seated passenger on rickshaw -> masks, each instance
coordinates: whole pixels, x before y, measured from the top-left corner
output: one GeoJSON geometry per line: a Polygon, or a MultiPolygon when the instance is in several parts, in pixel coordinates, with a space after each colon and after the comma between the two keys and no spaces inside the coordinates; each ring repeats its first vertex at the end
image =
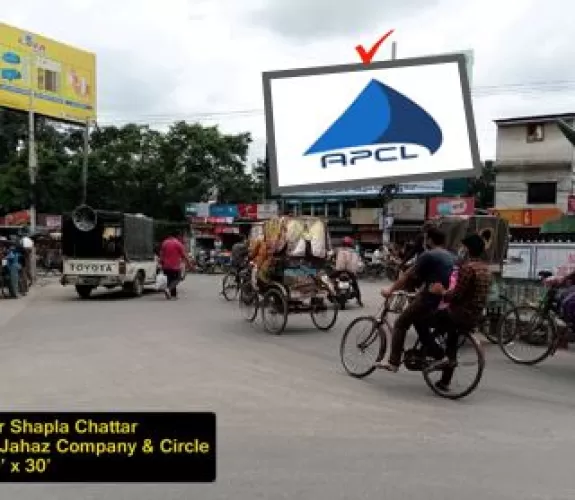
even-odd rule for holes
{"type": "Polygon", "coordinates": [[[255,240],[250,252],[250,260],[254,266],[252,270],[252,283],[256,286],[276,281],[289,288],[293,286],[301,287],[306,289],[315,288],[316,280],[318,273],[325,265],[325,259],[314,256],[312,249],[312,237],[309,233],[307,223],[300,227],[301,233],[297,230],[298,234],[294,252],[294,235],[290,233],[289,220],[283,219],[275,223],[279,224],[269,231],[264,231],[264,236],[255,240]],[[269,232],[275,235],[270,237],[269,232]]]}

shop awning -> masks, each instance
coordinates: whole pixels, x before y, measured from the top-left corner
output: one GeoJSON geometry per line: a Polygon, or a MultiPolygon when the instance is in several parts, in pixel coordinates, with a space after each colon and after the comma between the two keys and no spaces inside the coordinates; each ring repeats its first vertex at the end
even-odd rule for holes
{"type": "Polygon", "coordinates": [[[575,215],[564,215],[559,219],[551,221],[545,222],[541,228],[541,234],[571,233],[575,232],[575,215]]]}

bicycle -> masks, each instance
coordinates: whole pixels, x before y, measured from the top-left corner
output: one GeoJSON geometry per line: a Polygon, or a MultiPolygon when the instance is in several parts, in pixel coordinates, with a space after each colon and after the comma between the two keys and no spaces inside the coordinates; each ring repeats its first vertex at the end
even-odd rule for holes
{"type": "MultiPolygon", "coordinates": [[[[362,316],[355,319],[348,326],[343,334],[340,346],[340,358],[345,371],[352,377],[361,379],[366,377],[375,371],[377,363],[383,360],[387,351],[388,337],[391,338],[392,329],[388,319],[388,314],[401,314],[417,294],[401,291],[393,294],[390,298],[386,299],[380,311],[374,316],[362,316]],[[357,369],[352,368],[346,357],[348,349],[346,345],[356,327],[363,323],[368,329],[368,334],[361,340],[352,341],[349,350],[354,348],[360,351],[362,357],[368,349],[373,348],[373,352],[365,367],[357,369]]],[[[483,374],[485,363],[485,358],[482,346],[475,336],[474,331],[469,332],[461,332],[461,336],[465,337],[467,347],[457,350],[457,360],[451,366],[455,369],[449,390],[444,390],[432,376],[436,373],[442,374],[444,367],[432,367],[432,361],[425,355],[419,337],[410,348],[404,349],[402,363],[408,371],[421,371],[428,387],[436,394],[444,398],[455,400],[463,398],[473,392],[478,386],[483,374]],[[455,390],[455,375],[459,373],[458,369],[471,364],[461,360],[463,354],[469,354],[471,358],[475,359],[476,371],[471,381],[460,391],[455,390]]],[[[445,348],[445,334],[436,340],[445,348]]]]}
{"type": "Polygon", "coordinates": [[[221,293],[227,301],[232,301],[236,299],[240,291],[241,285],[244,282],[249,278],[250,271],[249,266],[242,266],[244,267],[229,270],[224,276],[222,280],[222,289],[221,293]]]}
{"type": "Polygon", "coordinates": [[[502,294],[498,294],[496,301],[489,301],[483,312],[478,325],[478,331],[491,343],[495,345],[499,345],[499,333],[498,326],[502,317],[515,310],[517,306],[511,299],[502,294]]]}
{"type": "MultiPolygon", "coordinates": [[[[564,321],[568,329],[573,330],[575,326],[563,320],[560,309],[560,304],[557,296],[560,287],[554,284],[545,287],[545,291],[537,303],[533,304],[522,304],[517,306],[502,317],[498,326],[498,344],[507,358],[517,364],[532,365],[538,364],[556,353],[562,338],[558,332],[558,320],[564,321]],[[514,352],[514,347],[541,348],[540,352],[533,357],[524,358],[514,352]],[[524,313],[533,315],[526,322],[521,319],[524,313]],[[509,318],[512,312],[515,317],[509,318]],[[524,323],[527,328],[522,328],[524,323]]],[[[539,273],[539,278],[543,281],[552,276],[551,272],[543,271],[539,273]]]]}

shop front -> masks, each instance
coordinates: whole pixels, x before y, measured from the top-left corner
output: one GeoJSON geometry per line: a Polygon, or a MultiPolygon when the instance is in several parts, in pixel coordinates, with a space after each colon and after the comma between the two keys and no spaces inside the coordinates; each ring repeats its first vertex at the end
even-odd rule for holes
{"type": "Polygon", "coordinates": [[[190,246],[194,254],[200,251],[216,251],[226,255],[230,252],[233,245],[243,238],[249,236],[251,226],[256,222],[276,216],[278,212],[276,203],[264,204],[228,204],[188,203],[186,207],[186,214],[190,223],[191,235],[190,246]]]}
{"type": "Polygon", "coordinates": [[[357,231],[355,239],[359,244],[361,249],[364,250],[372,251],[383,243],[383,234],[379,222],[381,210],[377,208],[357,208],[351,210],[350,217],[351,225],[356,227],[357,231]]]}
{"type": "Polygon", "coordinates": [[[526,242],[540,240],[541,230],[542,226],[548,223],[559,219],[563,216],[563,212],[558,208],[541,208],[509,209],[507,208],[501,209],[496,208],[489,211],[494,215],[496,215],[508,221],[510,228],[511,241],[518,242],[526,242]]]}
{"type": "Polygon", "coordinates": [[[379,225],[362,225],[357,227],[356,240],[359,242],[361,250],[370,252],[374,250],[382,245],[382,231],[379,227],[379,225]]]}
{"type": "Polygon", "coordinates": [[[393,220],[390,233],[390,238],[392,242],[402,244],[408,241],[415,239],[420,232],[423,223],[426,217],[426,200],[423,198],[398,198],[391,201],[388,206],[388,214],[393,220]]]}
{"type": "Polygon", "coordinates": [[[334,219],[328,221],[328,225],[327,225],[330,236],[331,243],[334,248],[341,245],[345,237],[349,237],[354,238],[357,231],[356,226],[352,225],[345,219],[334,219]]]}

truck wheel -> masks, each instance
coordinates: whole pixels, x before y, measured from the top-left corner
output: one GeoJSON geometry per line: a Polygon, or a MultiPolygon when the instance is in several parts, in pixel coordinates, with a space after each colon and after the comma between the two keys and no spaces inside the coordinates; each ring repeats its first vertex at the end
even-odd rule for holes
{"type": "Polygon", "coordinates": [[[139,297],[143,295],[144,289],[144,276],[142,272],[138,272],[134,280],[131,285],[130,290],[131,294],[135,297],[139,297]]]}
{"type": "Polygon", "coordinates": [[[75,288],[77,293],[79,297],[83,299],[87,299],[89,298],[94,287],[87,285],[76,285],[75,288]]]}

